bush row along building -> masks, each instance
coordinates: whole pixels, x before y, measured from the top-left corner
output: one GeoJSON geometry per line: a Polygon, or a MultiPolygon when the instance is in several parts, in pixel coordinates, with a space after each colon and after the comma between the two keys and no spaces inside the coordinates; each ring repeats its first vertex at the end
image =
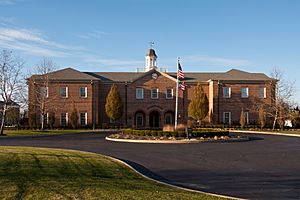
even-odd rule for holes
{"type": "MultiPolygon", "coordinates": [[[[54,114],[55,126],[67,126],[70,120],[70,116],[75,107],[78,112],[79,119],[77,123],[81,126],[100,126],[111,123],[110,119],[105,115],[105,109],[106,97],[113,83],[117,86],[123,102],[123,116],[114,123],[130,127],[162,127],[167,124],[174,124],[176,80],[177,73],[161,72],[156,65],[157,56],[151,47],[146,54],[146,62],[144,72],[81,72],[71,68],[63,69],[43,75],[33,75],[28,79],[29,91],[29,113],[35,116],[36,123],[40,123],[40,115],[44,112],[46,124],[48,122],[50,113],[54,114]],[[42,90],[45,98],[42,105],[38,99],[40,94],[42,90]]],[[[259,103],[267,104],[271,105],[274,98],[274,80],[262,73],[251,73],[233,69],[226,72],[216,73],[202,73],[198,72],[186,73],[184,81],[187,86],[186,90],[179,91],[178,118],[178,123],[188,124],[188,105],[193,95],[193,88],[200,82],[209,100],[209,116],[204,120],[206,123],[221,124],[234,124],[239,122],[241,110],[244,110],[246,123],[257,123],[258,117],[258,110],[253,108],[259,103]]]]}

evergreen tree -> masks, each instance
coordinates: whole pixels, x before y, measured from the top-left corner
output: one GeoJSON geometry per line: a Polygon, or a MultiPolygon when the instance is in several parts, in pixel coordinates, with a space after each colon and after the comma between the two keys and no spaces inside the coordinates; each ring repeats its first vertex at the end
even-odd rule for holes
{"type": "Polygon", "coordinates": [[[193,97],[188,107],[188,115],[199,123],[200,126],[201,124],[201,120],[202,120],[207,116],[209,109],[208,100],[207,96],[204,92],[202,87],[199,82],[196,87],[194,89],[193,97]]]}
{"type": "Polygon", "coordinates": [[[119,94],[117,86],[113,85],[112,85],[108,94],[106,98],[105,110],[106,114],[110,119],[114,121],[122,117],[123,113],[123,103],[120,94],[119,94]]]}

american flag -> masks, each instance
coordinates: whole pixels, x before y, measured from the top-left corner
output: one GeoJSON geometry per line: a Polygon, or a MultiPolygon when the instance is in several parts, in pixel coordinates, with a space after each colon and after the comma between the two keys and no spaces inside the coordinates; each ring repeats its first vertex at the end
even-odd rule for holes
{"type": "Polygon", "coordinates": [[[184,79],[184,72],[183,72],[180,64],[178,61],[178,78],[184,79]]]}
{"type": "Polygon", "coordinates": [[[179,83],[179,87],[181,90],[185,90],[187,85],[184,83],[179,83]]]}

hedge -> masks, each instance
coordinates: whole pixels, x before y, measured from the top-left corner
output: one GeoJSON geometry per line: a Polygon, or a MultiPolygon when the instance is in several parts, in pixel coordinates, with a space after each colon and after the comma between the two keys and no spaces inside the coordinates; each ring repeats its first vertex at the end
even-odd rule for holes
{"type": "MultiPolygon", "coordinates": [[[[159,130],[141,130],[129,129],[125,129],[124,128],[123,133],[128,135],[143,136],[163,137],[187,137],[187,135],[185,131],[177,131],[171,132],[159,130]]],[[[197,129],[192,131],[192,137],[195,137],[212,138],[216,136],[219,137],[223,136],[227,136],[229,135],[229,131],[222,130],[208,129],[197,129]]]]}

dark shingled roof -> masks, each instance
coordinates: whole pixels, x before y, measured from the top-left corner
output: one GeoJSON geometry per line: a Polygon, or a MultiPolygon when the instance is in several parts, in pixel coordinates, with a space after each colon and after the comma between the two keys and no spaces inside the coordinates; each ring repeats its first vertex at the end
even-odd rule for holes
{"type": "Polygon", "coordinates": [[[157,58],[157,56],[154,49],[150,48],[149,50],[148,48],[148,51],[146,55],[147,56],[153,56],[157,58]]]}
{"type": "MultiPolygon", "coordinates": [[[[187,82],[199,82],[197,81],[204,82],[209,80],[232,81],[268,81],[273,80],[270,78],[262,73],[251,73],[239,70],[233,69],[224,73],[220,72],[214,73],[206,73],[190,72],[186,72],[184,81],[187,82]]],[[[136,72],[84,72],[88,74],[96,77],[103,81],[111,82],[130,82],[135,80],[144,75],[146,73],[136,72]]],[[[176,79],[176,72],[171,72],[169,73],[165,73],[176,79]]]]}
{"type": "MultiPolygon", "coordinates": [[[[86,80],[99,80],[99,79],[95,77],[85,73],[79,71],[72,68],[66,68],[64,69],[63,69],[49,73],[48,75],[50,80],[63,80],[61,81],[68,80],[73,80],[77,81],[86,80]]],[[[42,77],[44,75],[33,75],[32,74],[31,79],[38,79],[42,77]]]]}
{"type": "MultiPolygon", "coordinates": [[[[152,71],[157,71],[154,69],[148,72],[81,72],[71,68],[67,68],[50,73],[49,72],[49,76],[50,80],[63,80],[61,81],[72,80],[78,81],[87,80],[99,80],[105,82],[132,82],[146,75],[145,73],[152,73],[152,71]]],[[[274,80],[262,73],[251,73],[239,70],[233,69],[226,72],[207,73],[189,72],[185,72],[185,77],[184,82],[204,82],[209,80],[226,81],[269,81],[274,80]]],[[[172,72],[168,73],[164,73],[176,79],[176,72],[172,72]]],[[[30,78],[37,79],[41,78],[41,75],[34,75],[30,78]]]]}

